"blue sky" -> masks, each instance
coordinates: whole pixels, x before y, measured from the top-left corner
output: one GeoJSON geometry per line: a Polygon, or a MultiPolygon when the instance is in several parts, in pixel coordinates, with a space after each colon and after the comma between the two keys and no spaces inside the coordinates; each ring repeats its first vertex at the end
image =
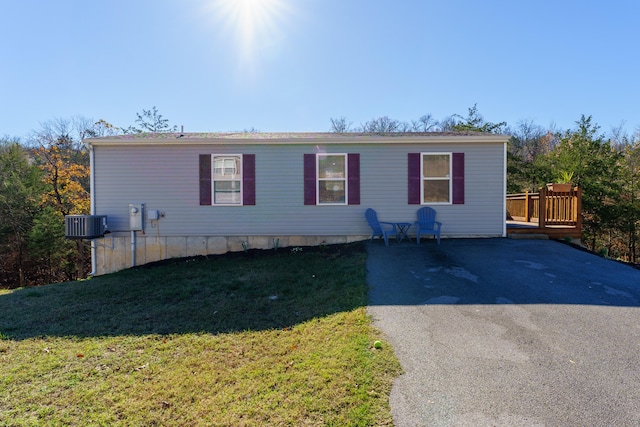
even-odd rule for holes
{"type": "Polygon", "coordinates": [[[455,113],[464,115],[475,103],[486,120],[516,125],[520,120],[531,120],[544,127],[571,128],[582,114],[591,115],[605,133],[622,122],[629,133],[640,127],[640,2],[633,0],[540,0],[536,1],[468,0],[101,0],[0,0],[0,136],[25,137],[44,122],[78,116],[105,120],[121,128],[134,124],[136,113],[154,106],[172,123],[193,132],[230,131],[255,128],[261,131],[328,131],[331,117],[344,116],[355,125],[383,115],[406,121],[431,113],[438,120],[455,113]]]}

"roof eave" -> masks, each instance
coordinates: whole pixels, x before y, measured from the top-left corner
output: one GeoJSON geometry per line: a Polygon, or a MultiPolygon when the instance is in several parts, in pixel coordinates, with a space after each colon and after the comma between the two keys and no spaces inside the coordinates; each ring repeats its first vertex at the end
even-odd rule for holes
{"type": "Polygon", "coordinates": [[[251,135],[239,137],[228,136],[224,137],[213,137],[207,136],[191,137],[187,135],[180,137],[170,137],[164,136],[160,138],[154,137],[136,138],[114,137],[89,138],[84,141],[93,146],[140,145],[312,145],[321,144],[325,145],[336,144],[437,144],[446,143],[450,144],[469,143],[507,143],[511,136],[496,134],[470,134],[402,135],[366,135],[320,134],[314,135],[306,133],[304,137],[296,136],[268,136],[252,137],[251,135]]]}

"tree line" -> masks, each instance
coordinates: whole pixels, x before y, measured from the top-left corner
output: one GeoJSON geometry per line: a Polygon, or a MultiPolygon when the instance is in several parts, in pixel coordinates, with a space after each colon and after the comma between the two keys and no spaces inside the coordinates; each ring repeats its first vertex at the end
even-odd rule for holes
{"type": "Polygon", "coordinates": [[[90,214],[90,175],[88,150],[83,144],[84,138],[132,133],[177,131],[177,127],[169,125],[168,121],[154,108],[138,113],[134,124],[126,128],[119,128],[103,120],[96,121],[82,117],[70,119],[56,119],[42,124],[23,141],[16,137],[0,137],[0,288],[24,287],[85,278],[90,271],[90,252],[86,241],[65,239],[64,215],[90,214]]]}
{"type": "MultiPolygon", "coordinates": [[[[465,115],[455,114],[436,121],[430,113],[415,120],[401,121],[384,116],[372,119],[356,126],[345,117],[330,118],[330,131],[339,133],[358,132],[370,133],[473,132],[496,133],[510,135],[507,156],[507,192],[512,193],[535,191],[547,183],[569,181],[583,189],[583,243],[590,249],[611,257],[638,263],[638,246],[640,218],[640,129],[630,136],[619,127],[606,136],[590,116],[581,116],[572,129],[562,130],[541,127],[530,120],[524,120],[511,127],[505,122],[492,122],[485,120],[474,104],[465,115]]],[[[135,124],[121,129],[103,120],[96,121],[81,117],[66,120],[58,119],[43,124],[23,141],[15,137],[0,138],[0,287],[13,288],[86,278],[90,270],[90,252],[85,241],[64,239],[64,215],[88,214],[90,210],[88,149],[82,143],[84,138],[143,132],[174,132],[178,130],[153,107],[136,114],[135,124]]]]}

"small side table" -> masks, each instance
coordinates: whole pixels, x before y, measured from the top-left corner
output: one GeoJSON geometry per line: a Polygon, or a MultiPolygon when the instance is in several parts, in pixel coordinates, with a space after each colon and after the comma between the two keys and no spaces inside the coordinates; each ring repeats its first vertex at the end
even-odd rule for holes
{"type": "Polygon", "coordinates": [[[413,223],[405,222],[395,222],[394,224],[396,225],[398,232],[397,236],[398,242],[400,242],[406,238],[410,241],[410,239],[407,233],[410,228],[412,224],[413,223]]]}

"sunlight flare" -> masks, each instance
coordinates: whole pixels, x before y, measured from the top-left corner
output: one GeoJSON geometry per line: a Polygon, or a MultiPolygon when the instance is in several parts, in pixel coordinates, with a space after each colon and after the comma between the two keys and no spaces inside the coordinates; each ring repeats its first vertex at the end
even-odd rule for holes
{"type": "Polygon", "coordinates": [[[216,0],[214,4],[214,11],[216,19],[220,26],[225,37],[231,37],[232,43],[237,49],[240,65],[244,67],[255,67],[258,60],[270,47],[280,42],[283,36],[282,29],[290,10],[285,0],[216,0]]]}

